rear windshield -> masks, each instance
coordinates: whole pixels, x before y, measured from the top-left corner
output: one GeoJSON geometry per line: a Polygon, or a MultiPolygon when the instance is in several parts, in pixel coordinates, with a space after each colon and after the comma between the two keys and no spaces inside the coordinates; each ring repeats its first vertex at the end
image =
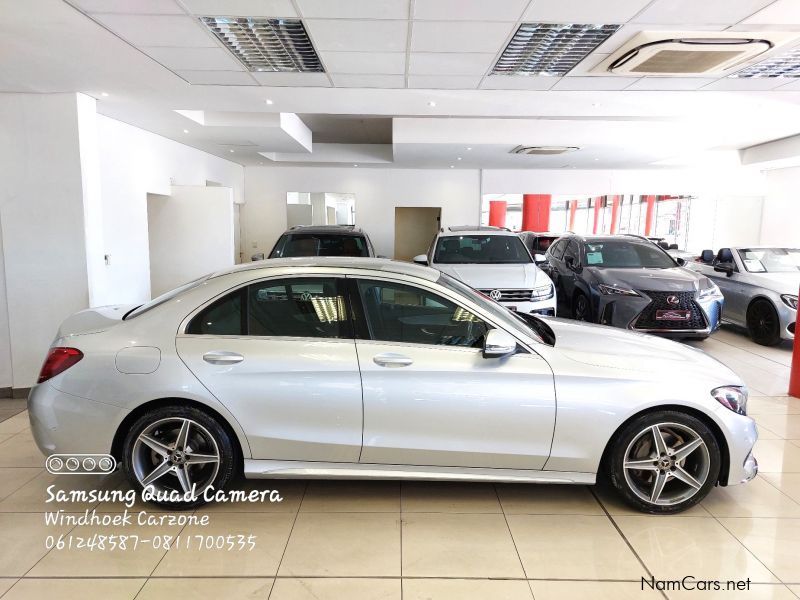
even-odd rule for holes
{"type": "Polygon", "coordinates": [[[615,268],[672,268],[677,265],[670,256],[654,244],[636,241],[620,240],[612,240],[600,242],[586,242],[586,265],[592,267],[615,268]]]}
{"type": "Polygon", "coordinates": [[[443,264],[503,264],[532,263],[531,257],[522,241],[515,235],[498,236],[494,235],[466,235],[464,236],[449,236],[439,238],[435,251],[433,262],[443,264]]]}
{"type": "Polygon", "coordinates": [[[368,257],[369,253],[365,237],[360,236],[313,233],[298,233],[283,235],[270,254],[270,258],[322,256],[368,257]]]}
{"type": "Polygon", "coordinates": [[[541,236],[533,239],[531,247],[532,252],[537,253],[544,254],[550,247],[559,237],[549,237],[541,236]]]}
{"type": "Polygon", "coordinates": [[[123,316],[123,320],[128,320],[136,317],[168,301],[182,293],[197,287],[208,279],[209,275],[206,275],[198,279],[192,281],[165,293],[153,299],[149,302],[141,305],[128,312],[123,316]]]}

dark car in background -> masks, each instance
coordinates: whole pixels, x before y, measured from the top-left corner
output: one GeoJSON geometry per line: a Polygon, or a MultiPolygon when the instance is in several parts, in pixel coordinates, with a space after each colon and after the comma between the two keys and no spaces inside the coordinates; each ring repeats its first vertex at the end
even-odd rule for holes
{"type": "Polygon", "coordinates": [[[669,255],[664,248],[644,238],[626,235],[610,236],[584,236],[569,234],[556,241],[547,251],[548,271],[556,286],[558,300],[564,304],[564,309],[576,319],[670,337],[687,338],[705,338],[718,328],[724,300],[719,288],[707,277],[684,267],[685,262],[669,255]]]}
{"type": "Polygon", "coordinates": [[[321,225],[317,226],[294,226],[282,234],[270,253],[268,258],[278,258],[324,256],[376,257],[373,245],[366,233],[361,229],[351,225],[321,225]]]}
{"type": "Polygon", "coordinates": [[[518,235],[538,264],[542,264],[547,261],[541,259],[553,243],[564,234],[549,232],[543,232],[521,231],[518,235]]]}

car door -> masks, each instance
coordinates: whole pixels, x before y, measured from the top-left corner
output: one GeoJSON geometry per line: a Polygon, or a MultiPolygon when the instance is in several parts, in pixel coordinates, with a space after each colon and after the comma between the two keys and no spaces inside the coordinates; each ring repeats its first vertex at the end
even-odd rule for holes
{"type": "Polygon", "coordinates": [[[214,396],[225,405],[244,427],[254,459],[357,462],[361,451],[362,419],[361,382],[349,311],[345,298],[343,278],[306,276],[264,279],[234,290],[204,307],[191,316],[184,331],[177,336],[177,350],[182,360],[214,396]]]}
{"type": "Polygon", "coordinates": [[[559,265],[560,265],[560,276],[563,293],[563,302],[571,309],[573,300],[577,286],[578,273],[581,263],[581,256],[580,247],[577,241],[573,239],[569,241],[559,265]],[[572,261],[572,266],[569,265],[568,259],[572,261]]]}
{"type": "MultiPolygon", "coordinates": [[[[741,270],[742,266],[735,256],[736,252],[731,249],[724,248],[719,251],[718,256],[730,253],[732,260],[728,262],[734,266],[734,272],[729,276],[723,272],[714,271],[713,266],[704,271],[719,287],[725,299],[723,316],[741,323],[745,321],[747,305],[749,301],[749,295],[748,285],[744,283],[741,270]]],[[[719,261],[715,258],[714,262],[715,266],[719,261]]]]}
{"type": "Polygon", "coordinates": [[[482,355],[483,338],[490,324],[453,300],[429,289],[391,279],[355,277],[351,286],[355,306],[359,306],[361,327],[356,342],[361,367],[364,407],[364,438],[361,463],[524,469],[541,469],[549,455],[555,420],[555,402],[553,376],[548,364],[536,354],[524,350],[510,357],[485,359],[482,355]]]}

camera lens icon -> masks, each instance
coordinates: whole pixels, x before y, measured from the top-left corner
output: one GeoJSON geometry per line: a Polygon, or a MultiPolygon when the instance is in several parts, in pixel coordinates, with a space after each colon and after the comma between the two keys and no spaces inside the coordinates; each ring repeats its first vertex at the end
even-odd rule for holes
{"type": "Polygon", "coordinates": [[[108,472],[112,471],[115,465],[112,459],[108,457],[104,457],[99,460],[98,464],[99,468],[103,472],[108,472]]]}
{"type": "Polygon", "coordinates": [[[97,463],[94,458],[88,457],[83,460],[82,465],[84,471],[93,471],[97,465],[97,463]]]}
{"type": "Polygon", "coordinates": [[[62,454],[58,455],[51,455],[45,462],[45,467],[51,474],[68,475],[101,475],[110,473],[115,470],[117,463],[115,458],[108,454],[62,454]]]}
{"type": "Polygon", "coordinates": [[[57,472],[61,471],[64,467],[64,461],[60,458],[56,456],[48,458],[47,467],[48,471],[53,472],[57,472]]]}
{"type": "Polygon", "coordinates": [[[80,467],[80,462],[77,458],[71,457],[66,460],[66,467],[68,470],[73,472],[78,470],[80,467]]]}

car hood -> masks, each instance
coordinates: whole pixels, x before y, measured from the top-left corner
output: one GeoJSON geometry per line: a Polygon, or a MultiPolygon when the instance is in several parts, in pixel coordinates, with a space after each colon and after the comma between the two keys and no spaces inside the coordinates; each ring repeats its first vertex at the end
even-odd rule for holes
{"type": "Polygon", "coordinates": [[[435,264],[434,267],[443,272],[458,279],[476,289],[492,289],[496,288],[519,289],[527,289],[543,285],[550,282],[550,278],[533,263],[517,264],[435,264]]]}
{"type": "Polygon", "coordinates": [[[605,326],[581,323],[575,321],[549,317],[546,321],[554,331],[556,338],[555,348],[567,360],[599,367],[651,375],[661,375],[666,380],[689,376],[717,381],[719,385],[744,385],[740,377],[725,365],[701,350],[684,344],[651,335],[605,326]]]}
{"type": "Polygon", "coordinates": [[[699,282],[706,277],[701,274],[682,267],[677,267],[664,269],[654,268],[637,268],[633,269],[621,268],[607,268],[587,267],[586,269],[597,281],[605,284],[634,289],[670,292],[691,291],[698,290],[699,282]]]}
{"type": "Polygon", "coordinates": [[[749,273],[761,286],[769,289],[781,294],[786,294],[797,295],[800,287],[800,271],[796,272],[778,273],[749,273]]]}

